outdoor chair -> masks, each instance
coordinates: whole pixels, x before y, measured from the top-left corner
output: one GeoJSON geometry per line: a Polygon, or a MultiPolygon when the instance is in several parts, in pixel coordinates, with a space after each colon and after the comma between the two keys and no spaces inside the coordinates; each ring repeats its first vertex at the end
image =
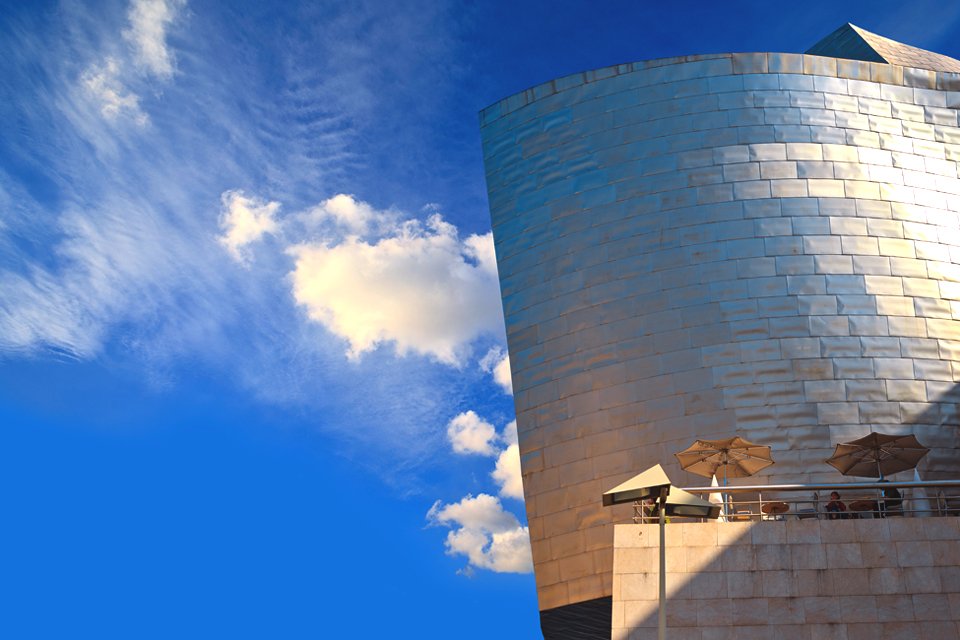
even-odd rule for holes
{"type": "Polygon", "coordinates": [[[737,509],[729,518],[730,521],[749,521],[753,518],[753,513],[748,509],[737,509]]]}
{"type": "Polygon", "coordinates": [[[818,493],[814,493],[810,501],[801,501],[796,503],[795,508],[795,512],[798,519],[813,519],[819,517],[818,493]],[[803,508],[800,507],[804,504],[803,508]]]}

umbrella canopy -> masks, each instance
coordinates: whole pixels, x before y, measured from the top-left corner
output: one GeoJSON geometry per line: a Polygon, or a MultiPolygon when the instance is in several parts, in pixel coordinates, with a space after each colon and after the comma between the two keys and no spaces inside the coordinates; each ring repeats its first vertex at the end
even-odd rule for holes
{"type": "Polygon", "coordinates": [[[838,469],[842,474],[861,477],[876,477],[881,479],[887,475],[914,468],[929,450],[918,441],[914,435],[891,435],[872,432],[866,436],[850,442],[838,444],[832,457],[825,462],[838,469]]]}
{"type": "Polygon", "coordinates": [[[738,437],[721,440],[697,440],[685,450],[675,455],[680,463],[682,469],[706,477],[716,476],[723,479],[724,485],[729,477],[748,477],[773,464],[770,447],[755,444],[738,437]]]}

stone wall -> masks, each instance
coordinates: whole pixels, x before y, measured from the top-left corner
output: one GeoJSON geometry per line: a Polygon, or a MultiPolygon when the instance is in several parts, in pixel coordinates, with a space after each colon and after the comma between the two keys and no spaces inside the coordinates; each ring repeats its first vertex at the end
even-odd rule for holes
{"type": "MultiPolygon", "coordinates": [[[[668,625],[671,640],[740,640],[782,638],[801,640],[880,640],[887,638],[938,640],[960,637],[960,518],[947,517],[825,521],[795,520],[743,523],[672,523],[666,526],[667,547],[668,625]]],[[[614,527],[613,640],[656,639],[658,615],[658,529],[656,525],[618,525],[614,527]]]]}

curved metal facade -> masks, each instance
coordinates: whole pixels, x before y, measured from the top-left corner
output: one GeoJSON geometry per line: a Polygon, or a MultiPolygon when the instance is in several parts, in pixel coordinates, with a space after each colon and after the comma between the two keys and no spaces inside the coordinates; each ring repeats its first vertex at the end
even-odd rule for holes
{"type": "Polygon", "coordinates": [[[617,66],[559,79],[504,100],[482,112],[482,130],[491,209],[511,357],[526,502],[541,610],[610,595],[612,519],[625,520],[626,512],[601,508],[600,493],[657,462],[678,484],[701,482],[678,469],[673,455],[695,439],[740,436],[772,447],[776,464],[753,479],[760,482],[835,481],[840,477],[824,462],[836,444],[875,431],[912,432],[933,449],[920,468],[931,479],[960,472],[958,421],[960,366],[960,144],[960,74],[795,54],[730,54],[679,58],[617,66]]]}

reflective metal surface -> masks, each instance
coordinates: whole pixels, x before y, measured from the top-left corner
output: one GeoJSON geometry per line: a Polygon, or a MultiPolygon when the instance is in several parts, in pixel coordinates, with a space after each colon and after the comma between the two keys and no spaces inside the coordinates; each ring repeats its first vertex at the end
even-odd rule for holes
{"type": "MultiPolygon", "coordinates": [[[[884,62],[910,68],[909,73],[922,77],[924,70],[956,72],[960,71],[960,61],[946,56],[900,43],[867,31],[849,23],[842,26],[809,49],[808,54],[875,62],[884,62]]],[[[925,77],[931,78],[932,74],[925,77]]]]}
{"type": "Polygon", "coordinates": [[[932,450],[919,466],[925,480],[957,477],[960,361],[960,132],[960,75],[815,56],[765,53],[690,57],[622,65],[561,78],[503,100],[481,113],[486,169],[513,375],[526,499],[541,610],[611,594],[612,521],[629,519],[629,506],[602,508],[600,494],[657,462],[680,484],[685,481],[673,455],[696,438],[720,439],[738,435],[773,448],[774,464],[749,482],[836,482],[841,475],[823,462],[838,444],[875,430],[913,433],[932,450]]]}

